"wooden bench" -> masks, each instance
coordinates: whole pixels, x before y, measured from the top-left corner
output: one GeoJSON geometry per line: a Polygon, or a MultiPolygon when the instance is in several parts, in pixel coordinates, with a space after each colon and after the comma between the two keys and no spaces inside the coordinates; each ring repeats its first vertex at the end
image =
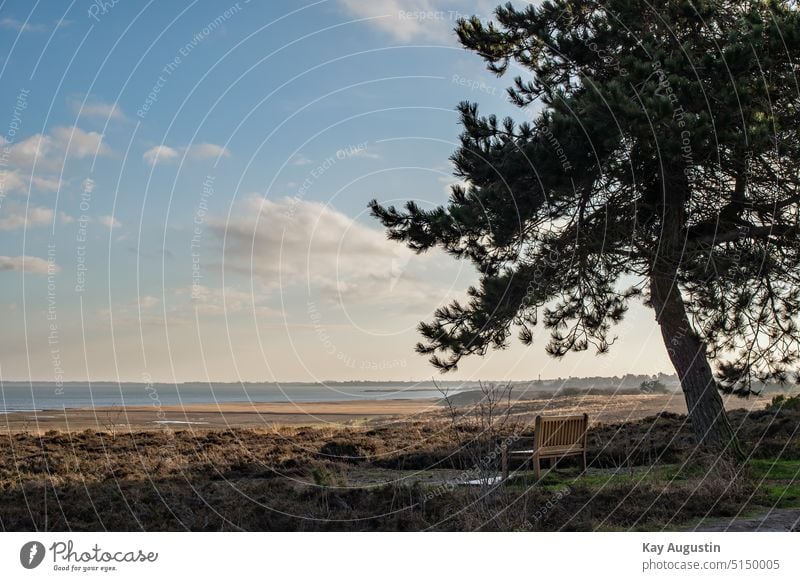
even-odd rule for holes
{"type": "Polygon", "coordinates": [[[502,480],[507,479],[509,472],[509,460],[513,457],[531,457],[536,477],[540,479],[540,460],[546,458],[554,460],[570,456],[580,456],[582,470],[586,469],[587,436],[588,430],[588,414],[568,416],[536,416],[535,423],[532,449],[512,450],[506,441],[502,446],[502,480]]]}

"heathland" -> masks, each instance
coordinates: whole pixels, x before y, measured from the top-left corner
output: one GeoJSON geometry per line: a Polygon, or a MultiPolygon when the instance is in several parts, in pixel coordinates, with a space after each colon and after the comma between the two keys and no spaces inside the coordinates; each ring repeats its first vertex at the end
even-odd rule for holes
{"type": "Polygon", "coordinates": [[[696,448],[680,394],[603,394],[586,392],[509,401],[477,392],[456,397],[449,406],[433,399],[330,403],[197,405],[161,410],[160,423],[154,423],[152,409],[120,408],[8,414],[0,422],[0,527],[4,530],[578,530],[762,529],[787,531],[797,527],[800,516],[800,410],[796,398],[727,400],[728,414],[749,454],[744,465],[704,454],[696,448]],[[510,480],[498,484],[498,440],[530,435],[535,415],[574,413],[590,413],[589,468],[583,473],[567,458],[535,480],[528,464],[513,465],[510,480]]]}

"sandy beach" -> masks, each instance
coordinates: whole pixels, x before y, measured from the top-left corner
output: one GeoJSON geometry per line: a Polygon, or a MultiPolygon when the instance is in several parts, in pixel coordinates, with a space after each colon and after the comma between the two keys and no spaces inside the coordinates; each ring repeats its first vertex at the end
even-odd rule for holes
{"type": "Polygon", "coordinates": [[[62,431],[99,430],[130,430],[134,431],[163,429],[168,426],[174,429],[221,429],[237,427],[261,427],[273,425],[310,425],[329,424],[342,425],[356,422],[410,416],[433,410],[438,406],[436,400],[405,400],[365,401],[341,402],[265,403],[213,403],[158,407],[148,406],[46,410],[39,412],[14,412],[0,416],[0,431],[10,432],[58,430],[62,431]]]}
{"type": "MultiPolygon", "coordinates": [[[[206,430],[247,427],[252,428],[281,425],[338,426],[371,424],[378,425],[400,420],[407,421],[419,416],[429,419],[445,415],[445,408],[436,399],[400,399],[396,400],[364,400],[336,402],[261,403],[253,402],[188,404],[184,406],[145,406],[85,408],[16,412],[0,415],[0,432],[10,433],[27,432],[100,430],[105,431],[132,431],[173,429],[206,430]]],[[[665,411],[685,415],[686,409],[682,394],[662,395],[629,395],[560,396],[517,401],[513,403],[512,414],[531,419],[538,414],[562,415],[588,413],[593,423],[637,420],[665,411]]],[[[726,398],[727,409],[761,409],[769,403],[767,398],[740,399],[726,398]]]]}

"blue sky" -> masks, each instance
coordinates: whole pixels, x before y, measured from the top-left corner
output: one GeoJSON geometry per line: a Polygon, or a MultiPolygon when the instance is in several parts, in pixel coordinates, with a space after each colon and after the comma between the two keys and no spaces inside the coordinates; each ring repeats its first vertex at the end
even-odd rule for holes
{"type": "MultiPolygon", "coordinates": [[[[413,350],[416,323],[445,301],[458,297],[475,278],[470,266],[433,252],[420,258],[389,242],[365,210],[368,199],[443,203],[453,179],[448,161],[459,132],[454,107],[460,100],[476,100],[487,113],[522,115],[505,101],[505,80],[487,73],[478,57],[458,47],[451,31],[459,14],[489,15],[493,2],[374,1],[133,3],[120,2],[0,2],[0,243],[0,309],[5,331],[0,343],[0,376],[4,379],[238,380],[423,379],[436,373],[413,350]]],[[[528,349],[518,347],[464,364],[456,378],[523,378],[670,371],[651,313],[636,307],[619,333],[626,338],[603,359],[587,352],[556,363],[543,353],[543,341],[528,349]]]]}

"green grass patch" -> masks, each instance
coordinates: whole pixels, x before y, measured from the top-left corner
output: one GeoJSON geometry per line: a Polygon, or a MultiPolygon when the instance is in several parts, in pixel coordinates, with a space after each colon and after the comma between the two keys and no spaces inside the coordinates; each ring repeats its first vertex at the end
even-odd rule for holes
{"type": "Polygon", "coordinates": [[[796,480],[800,479],[800,460],[752,459],[748,464],[751,472],[751,476],[755,478],[761,478],[769,480],[796,480]]]}
{"type": "Polygon", "coordinates": [[[794,483],[789,484],[770,484],[761,487],[765,494],[770,505],[779,508],[795,508],[800,507],[800,484],[794,483]]]}
{"type": "Polygon", "coordinates": [[[795,508],[800,507],[800,460],[753,459],[748,462],[750,478],[759,483],[759,490],[763,495],[761,502],[772,507],[783,508],[795,508]]]}
{"type": "Polygon", "coordinates": [[[583,473],[578,469],[559,469],[557,470],[547,470],[543,472],[541,478],[537,479],[532,471],[519,472],[510,477],[506,485],[513,488],[528,488],[534,486],[544,489],[560,490],[565,487],[579,485],[594,489],[598,489],[614,483],[636,483],[644,480],[649,482],[656,474],[656,470],[646,474],[642,472],[631,473],[622,469],[616,472],[594,473],[583,473]]]}

